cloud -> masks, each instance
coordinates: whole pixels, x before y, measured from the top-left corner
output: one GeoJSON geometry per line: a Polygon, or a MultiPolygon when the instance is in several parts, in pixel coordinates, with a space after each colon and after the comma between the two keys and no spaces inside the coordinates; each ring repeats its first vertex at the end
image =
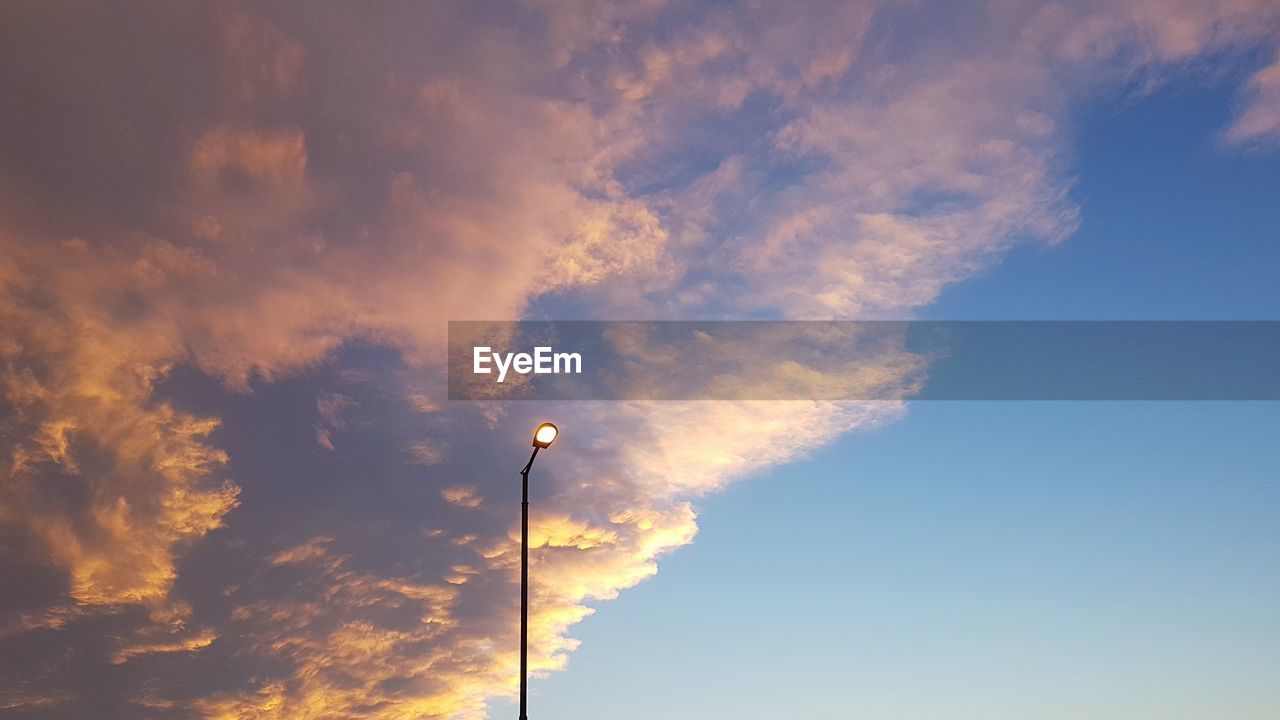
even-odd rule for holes
{"type": "Polygon", "coordinates": [[[476,683],[493,682],[494,676],[475,676],[475,669],[493,664],[485,659],[482,647],[459,647],[453,640],[460,623],[451,615],[458,601],[458,591],[448,583],[428,584],[408,579],[363,574],[350,568],[349,558],[327,551],[328,540],[314,541],[272,561],[278,572],[290,572],[295,579],[284,591],[234,607],[229,628],[254,652],[284,660],[293,671],[285,678],[258,683],[256,687],[194,700],[191,705],[203,718],[240,718],[262,715],[277,718],[411,716],[450,717],[482,708],[483,699],[467,689],[476,683]]]}
{"type": "Polygon", "coordinates": [[[438,446],[429,440],[415,440],[407,443],[405,449],[411,463],[421,465],[435,465],[441,463],[444,458],[444,451],[438,446]]]}
{"type": "Polygon", "coordinates": [[[196,142],[192,151],[191,166],[192,180],[202,189],[229,192],[236,183],[259,181],[272,188],[292,189],[304,185],[307,157],[304,138],[298,129],[275,130],[271,132],[233,131],[226,128],[215,128],[204,133],[196,142]]]}
{"type": "Polygon", "coordinates": [[[111,662],[118,665],[127,662],[133,658],[144,655],[158,653],[192,652],[205,648],[212,644],[218,637],[211,629],[204,629],[193,635],[177,640],[166,642],[157,642],[125,646],[113,655],[111,662]]]}
{"type": "Polygon", "coordinates": [[[297,39],[285,34],[275,25],[265,20],[240,13],[230,13],[222,24],[223,42],[223,81],[226,85],[226,92],[238,101],[250,103],[290,97],[300,90],[305,80],[303,74],[307,51],[297,39]]]}
{"type": "Polygon", "coordinates": [[[1280,133],[1280,56],[1276,61],[1255,73],[1246,85],[1249,96],[1240,115],[1226,131],[1226,139],[1234,144],[1262,140],[1274,140],[1280,133]]]}
{"type": "Polygon", "coordinates": [[[83,242],[71,241],[49,248],[19,244],[7,232],[1,241],[11,253],[12,273],[6,276],[2,315],[8,344],[2,357],[9,410],[4,428],[12,449],[5,468],[5,520],[21,523],[43,543],[49,558],[69,572],[69,596],[84,604],[162,601],[174,580],[173,558],[177,550],[218,527],[222,516],[236,505],[237,486],[212,477],[228,456],[205,441],[219,421],[186,413],[151,397],[156,383],[166,376],[175,357],[171,328],[156,327],[132,302],[131,294],[181,279],[201,268],[184,254],[144,242],[133,257],[93,255],[83,242]],[[129,289],[111,290],[113,282],[123,282],[129,289]]]}
{"type": "MultiPolygon", "coordinates": [[[[1060,243],[1078,224],[1063,134],[1072,97],[1111,82],[1163,82],[1208,57],[1267,42],[1271,3],[1137,2],[999,5],[969,34],[897,38],[891,8],[849,4],[684,7],[662,3],[524,3],[503,21],[460,5],[407,6],[382,15],[336,5],[250,15],[221,8],[19,13],[0,38],[0,79],[7,91],[0,116],[0,410],[3,558],[42,579],[3,597],[5,641],[47,661],[3,670],[9,707],[66,707],[69,714],[151,711],[209,718],[482,717],[489,698],[514,693],[518,541],[513,479],[532,427],[548,412],[564,431],[534,482],[532,667],[539,674],[565,667],[576,642],[567,633],[591,608],[656,573],[659,557],[696,537],[695,499],[904,412],[901,403],[764,402],[462,405],[443,402],[446,320],[545,316],[637,319],[766,315],[791,318],[905,316],[1020,243],[1060,243]],[[67,651],[112,671],[112,688],[82,686],[85,672],[59,661],[67,651]],[[166,62],[122,52],[142,37],[167,49],[166,62]]],[[[1228,140],[1257,140],[1273,134],[1271,68],[1258,72],[1228,140]]],[[[753,379],[761,384],[822,380],[773,364],[753,379]]],[[[887,362],[875,381],[899,381],[912,367],[887,362]]]]}
{"type": "Polygon", "coordinates": [[[459,486],[449,486],[440,491],[441,497],[451,504],[461,507],[472,508],[479,507],[483,500],[477,496],[474,488],[459,486]]]}
{"type": "Polygon", "coordinates": [[[348,396],[339,393],[335,393],[316,399],[316,409],[320,419],[315,426],[316,442],[322,447],[332,452],[336,452],[336,448],[333,442],[333,433],[346,427],[346,422],[343,414],[345,410],[356,404],[354,400],[348,396]]]}
{"type": "Polygon", "coordinates": [[[322,427],[316,427],[316,440],[319,445],[332,452],[336,452],[336,448],[332,440],[332,436],[330,430],[322,427]]]}

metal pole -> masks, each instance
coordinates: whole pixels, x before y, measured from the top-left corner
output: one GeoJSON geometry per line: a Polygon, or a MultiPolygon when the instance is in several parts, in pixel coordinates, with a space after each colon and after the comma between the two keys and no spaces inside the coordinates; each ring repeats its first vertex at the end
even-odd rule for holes
{"type": "Polygon", "coordinates": [[[528,605],[528,475],[540,447],[535,445],[529,461],[521,471],[522,481],[521,589],[520,648],[520,711],[519,720],[527,720],[527,637],[528,605]]]}

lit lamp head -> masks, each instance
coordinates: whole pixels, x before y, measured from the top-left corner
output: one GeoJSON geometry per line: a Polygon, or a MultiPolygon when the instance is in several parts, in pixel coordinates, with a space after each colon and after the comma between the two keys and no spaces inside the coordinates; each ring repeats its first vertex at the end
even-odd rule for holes
{"type": "Polygon", "coordinates": [[[558,434],[558,428],[552,423],[547,422],[539,425],[534,434],[533,445],[539,448],[548,448],[556,438],[558,434]]]}

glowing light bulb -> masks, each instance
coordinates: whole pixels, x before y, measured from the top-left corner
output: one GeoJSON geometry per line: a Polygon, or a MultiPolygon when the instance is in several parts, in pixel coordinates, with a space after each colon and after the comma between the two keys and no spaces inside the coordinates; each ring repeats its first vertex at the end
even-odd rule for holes
{"type": "Polygon", "coordinates": [[[549,447],[558,435],[558,429],[553,423],[543,423],[536,429],[534,437],[533,444],[538,447],[543,448],[549,447]]]}

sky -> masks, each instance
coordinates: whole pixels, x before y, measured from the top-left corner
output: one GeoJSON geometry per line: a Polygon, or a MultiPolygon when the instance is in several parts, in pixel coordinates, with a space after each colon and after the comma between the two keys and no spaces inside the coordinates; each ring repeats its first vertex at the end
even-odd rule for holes
{"type": "MultiPolygon", "coordinates": [[[[700,533],[694,544],[663,560],[661,572],[583,622],[569,672],[535,685],[535,707],[557,718],[737,717],[892,718],[1271,718],[1280,706],[1274,679],[1280,666],[1280,529],[1280,455],[1274,447],[1280,407],[1268,402],[969,402],[914,402],[904,418],[875,432],[849,434],[803,460],[759,475],[698,503],[700,533]]],[[[936,318],[1147,319],[1275,318],[1275,236],[1280,210],[1264,199],[1280,179],[1280,166],[1264,154],[1221,153],[1211,144],[1229,113],[1222,80],[1166,87],[1126,102],[1084,108],[1077,121],[1077,195],[1089,198],[1080,231],[1062,245],[1013,253],[974,281],[949,288],[919,315],[936,318]],[[1158,258],[1107,227],[1160,233],[1158,258]],[[1103,202],[1117,186],[1161,188],[1135,203],[1103,202]],[[1146,143],[1136,142],[1160,116],[1182,119],[1146,143]],[[1150,156],[1156,150],[1169,159],[1153,169],[1150,156]],[[1196,203],[1167,202],[1169,197],[1197,197],[1196,203]]]]}
{"type": "Polygon", "coordinates": [[[538,465],[532,492],[531,712],[555,717],[1110,718],[1276,717],[1280,578],[1278,411],[1271,403],[448,402],[443,379],[449,319],[1276,319],[1280,172],[1280,7],[1273,2],[1122,2],[942,4],[599,2],[396,5],[290,4],[17,4],[0,9],[0,560],[0,711],[19,718],[479,718],[515,715],[519,533],[514,491],[532,427],[553,416],[563,434],[538,465]]]}

